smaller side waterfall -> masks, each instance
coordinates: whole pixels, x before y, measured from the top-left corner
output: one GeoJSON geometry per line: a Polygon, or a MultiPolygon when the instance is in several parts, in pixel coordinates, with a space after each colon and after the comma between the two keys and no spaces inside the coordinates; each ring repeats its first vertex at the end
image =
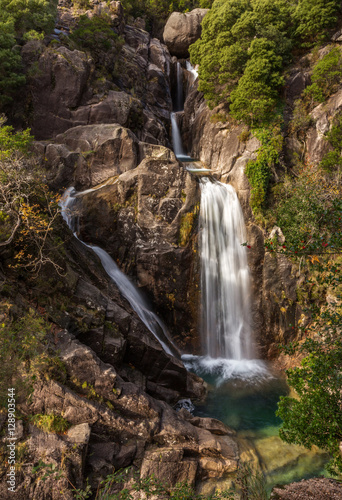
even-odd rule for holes
{"type": "Polygon", "coordinates": [[[174,110],[171,114],[172,139],[173,149],[176,156],[180,161],[188,162],[191,161],[191,157],[186,154],[182,141],[180,130],[178,124],[177,117],[177,113],[184,110],[183,82],[183,71],[181,66],[179,62],[177,62],[177,84],[175,100],[174,105],[174,110]]]}
{"type": "Polygon", "coordinates": [[[177,121],[177,114],[173,112],[171,114],[172,137],[173,150],[177,158],[181,159],[182,158],[188,158],[188,157],[185,152],[182,142],[182,140],[179,127],[177,121]]]}
{"type": "MultiPolygon", "coordinates": [[[[142,295],[131,281],[120,270],[108,253],[99,247],[86,244],[81,240],[80,241],[98,255],[104,269],[108,275],[117,286],[122,295],[125,297],[145,325],[157,339],[168,354],[178,357],[179,354],[170,337],[165,326],[155,313],[152,312],[142,295]]],[[[72,186],[66,190],[60,202],[61,212],[63,218],[76,237],[78,239],[76,232],[78,228],[78,218],[76,214],[77,200],[84,193],[93,191],[93,189],[88,190],[77,194],[75,190],[72,186]]]]}
{"type": "Polygon", "coordinates": [[[177,70],[176,74],[177,84],[175,101],[174,106],[174,110],[175,112],[182,111],[184,108],[183,86],[183,71],[181,66],[179,62],[177,62],[177,70]]]}
{"type": "Polygon", "coordinates": [[[198,68],[198,66],[197,66],[194,68],[190,62],[190,61],[187,60],[186,63],[186,67],[187,71],[188,71],[192,74],[193,78],[192,85],[195,82],[198,77],[198,72],[196,68],[198,68]]]}

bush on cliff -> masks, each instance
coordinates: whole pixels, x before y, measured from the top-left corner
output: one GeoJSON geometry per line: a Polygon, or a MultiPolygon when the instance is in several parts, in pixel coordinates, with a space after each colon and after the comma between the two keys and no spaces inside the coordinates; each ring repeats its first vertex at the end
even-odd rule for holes
{"type": "Polygon", "coordinates": [[[32,141],[29,131],[15,132],[12,127],[4,125],[4,118],[0,118],[0,253],[11,251],[13,261],[10,267],[18,267],[38,273],[42,266],[46,264],[52,264],[58,273],[60,267],[54,260],[50,236],[59,213],[57,198],[50,193],[45,183],[44,175],[37,165],[36,159],[29,152],[29,147],[32,141]]]}
{"type": "Polygon", "coordinates": [[[26,35],[30,32],[32,36],[47,33],[53,29],[57,12],[57,0],[0,0],[0,110],[10,103],[18,90],[25,82],[25,78],[22,70],[20,50],[20,45],[24,40],[26,35]]]}
{"type": "Polygon", "coordinates": [[[297,2],[290,2],[286,0],[215,0],[211,10],[204,19],[202,25],[202,36],[190,49],[191,59],[194,64],[199,64],[199,89],[203,91],[206,99],[212,106],[226,99],[231,103],[231,114],[238,119],[256,122],[266,121],[283,83],[281,75],[283,67],[291,61],[293,48],[299,45],[312,45],[326,36],[326,29],[336,22],[340,3],[336,0],[301,0],[297,2]]]}
{"type": "Polygon", "coordinates": [[[142,17],[147,21],[147,29],[152,29],[155,24],[158,25],[166,21],[167,17],[173,12],[187,12],[197,8],[209,8],[214,0],[122,0],[122,2],[126,16],[131,16],[135,18],[142,17]]]}
{"type": "Polygon", "coordinates": [[[77,28],[73,30],[70,36],[70,40],[74,42],[81,50],[88,50],[92,55],[96,62],[100,57],[101,53],[110,51],[119,52],[123,44],[123,40],[113,29],[111,25],[111,19],[108,15],[94,16],[90,19],[85,15],[80,17],[77,28]]]}

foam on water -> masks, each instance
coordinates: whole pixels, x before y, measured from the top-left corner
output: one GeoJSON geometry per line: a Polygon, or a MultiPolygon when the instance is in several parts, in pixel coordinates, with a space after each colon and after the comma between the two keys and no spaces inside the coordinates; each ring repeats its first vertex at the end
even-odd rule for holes
{"type": "Polygon", "coordinates": [[[240,360],[220,358],[213,358],[209,356],[196,356],[187,354],[182,356],[182,360],[186,368],[190,371],[194,372],[200,376],[204,377],[208,375],[213,376],[217,387],[226,381],[238,380],[245,381],[252,384],[260,383],[273,377],[264,361],[256,359],[244,359],[240,360]]]}

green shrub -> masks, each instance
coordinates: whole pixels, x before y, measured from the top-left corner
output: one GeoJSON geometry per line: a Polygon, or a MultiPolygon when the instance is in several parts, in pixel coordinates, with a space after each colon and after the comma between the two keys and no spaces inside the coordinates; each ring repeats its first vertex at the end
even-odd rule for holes
{"type": "Polygon", "coordinates": [[[342,74],[342,55],[341,50],[337,47],[335,47],[318,62],[316,64],[313,69],[312,80],[312,84],[306,88],[302,96],[313,103],[318,102],[323,102],[332,94],[337,90],[341,82],[342,74]]]}
{"type": "Polygon", "coordinates": [[[295,36],[299,38],[304,46],[310,46],[314,43],[325,39],[327,35],[327,28],[331,27],[337,20],[337,14],[341,4],[339,0],[300,0],[293,14],[293,20],[295,24],[295,36]]]}
{"type": "Polygon", "coordinates": [[[249,140],[250,132],[248,128],[244,128],[238,137],[241,142],[247,142],[248,138],[249,140]]]}
{"type": "Polygon", "coordinates": [[[335,119],[333,124],[329,132],[327,133],[326,138],[333,148],[333,150],[324,155],[320,164],[321,168],[325,171],[331,174],[335,173],[337,170],[338,176],[336,180],[336,185],[340,184],[339,183],[339,173],[342,166],[342,155],[341,157],[342,149],[342,114],[339,114],[335,119]]]}
{"type": "Polygon", "coordinates": [[[258,213],[265,205],[268,187],[273,167],[279,162],[279,155],[282,149],[283,139],[278,126],[268,128],[264,128],[253,130],[253,133],[257,139],[262,143],[257,153],[257,159],[249,161],[246,168],[246,175],[252,187],[251,198],[251,206],[254,214],[258,213]]]}
{"type": "Polygon", "coordinates": [[[31,310],[24,316],[20,319],[14,321],[10,319],[10,313],[11,305],[6,303],[2,303],[0,311],[6,317],[0,325],[0,407],[6,406],[7,398],[7,390],[10,386],[15,388],[18,401],[22,398],[27,397],[32,383],[36,375],[36,367],[43,358],[46,347],[46,336],[48,331],[48,327],[45,321],[31,310]]]}
{"type": "Polygon", "coordinates": [[[25,83],[25,79],[22,66],[19,43],[32,38],[40,38],[53,30],[57,13],[57,0],[0,0],[0,110],[10,103],[11,103],[18,90],[25,83]]]}
{"type": "Polygon", "coordinates": [[[302,134],[309,128],[312,123],[312,119],[308,111],[308,106],[306,102],[302,99],[297,99],[294,104],[293,116],[291,121],[289,127],[291,133],[298,133],[302,134]]]}
{"type": "Polygon", "coordinates": [[[48,415],[41,414],[37,414],[32,416],[30,420],[37,427],[47,432],[64,433],[71,425],[61,416],[53,414],[46,414],[48,415]]]}
{"type": "Polygon", "coordinates": [[[96,60],[101,52],[107,52],[111,50],[118,52],[120,51],[123,43],[123,41],[112,28],[111,19],[108,15],[96,16],[89,18],[85,15],[80,17],[78,25],[76,29],[74,29],[69,38],[82,50],[88,50],[96,60]]]}
{"type": "MultiPolygon", "coordinates": [[[[292,59],[293,48],[305,42],[311,46],[323,37],[326,28],[336,22],[339,4],[338,0],[299,0],[293,3],[286,0],[216,0],[203,21],[201,38],[190,47],[191,62],[199,65],[199,90],[203,92],[210,108],[226,100],[231,104],[231,113],[235,118],[257,126],[270,120],[279,100],[279,91],[284,82],[282,73],[284,68],[292,59]]],[[[319,75],[320,67],[316,70],[317,82],[313,81],[312,91],[316,100],[322,99],[322,93],[333,92],[339,76],[333,69],[335,59],[332,54],[322,65],[322,79],[319,75]],[[323,89],[324,73],[328,68],[329,80],[323,89]]]]}

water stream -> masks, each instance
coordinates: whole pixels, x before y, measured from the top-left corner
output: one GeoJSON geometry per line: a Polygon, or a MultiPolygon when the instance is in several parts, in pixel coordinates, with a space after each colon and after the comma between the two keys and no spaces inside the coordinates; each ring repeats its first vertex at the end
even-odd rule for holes
{"type": "Polygon", "coordinates": [[[76,237],[80,241],[87,247],[94,251],[99,258],[106,273],[117,286],[122,295],[125,297],[145,325],[160,343],[167,354],[178,356],[178,351],[175,347],[164,324],[156,314],[152,311],[147,302],[137,288],[119,268],[107,252],[97,246],[87,244],[78,238],[77,234],[78,230],[77,201],[81,196],[95,190],[90,189],[83,192],[77,193],[73,187],[69,187],[65,192],[60,202],[61,212],[63,218],[76,237]]]}
{"type": "Polygon", "coordinates": [[[251,332],[250,303],[250,293],[251,285],[247,260],[246,247],[241,245],[246,239],[244,220],[240,204],[235,191],[232,186],[218,182],[211,182],[208,178],[204,178],[200,180],[201,196],[200,221],[200,240],[202,315],[201,325],[202,335],[202,350],[210,357],[238,360],[251,359],[253,355],[251,332]]]}
{"type": "MultiPolygon", "coordinates": [[[[299,446],[287,444],[280,440],[278,433],[281,422],[276,413],[279,397],[288,393],[289,389],[284,378],[275,373],[265,362],[257,358],[254,346],[251,316],[251,286],[246,247],[241,244],[247,240],[242,210],[234,187],[204,176],[208,171],[195,164],[189,171],[197,175],[202,174],[199,180],[201,192],[200,225],[199,239],[201,268],[201,356],[183,355],[182,359],[186,367],[206,380],[209,385],[209,394],[204,404],[196,407],[195,414],[204,417],[210,416],[219,419],[237,431],[241,460],[250,463],[253,467],[263,471],[269,492],[275,484],[284,484],[304,478],[312,477],[323,472],[327,457],[316,449],[311,451],[299,446]]],[[[177,117],[174,113],[171,117],[173,148],[178,159],[188,161],[182,142],[177,117]]],[[[177,77],[177,96],[183,96],[182,79],[177,77]]],[[[198,73],[190,64],[186,63],[194,82],[198,73]]],[[[210,484],[205,483],[203,493],[211,493],[210,484]]],[[[180,105],[177,97],[177,110],[183,109],[180,105]]]]}

